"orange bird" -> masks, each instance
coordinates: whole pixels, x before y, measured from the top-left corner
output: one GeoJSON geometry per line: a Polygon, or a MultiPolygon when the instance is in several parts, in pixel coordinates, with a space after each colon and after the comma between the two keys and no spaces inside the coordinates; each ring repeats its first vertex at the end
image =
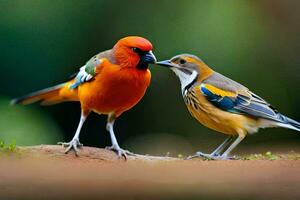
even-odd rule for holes
{"type": "Polygon", "coordinates": [[[12,100],[12,104],[22,104],[24,105],[40,101],[42,105],[48,105],[68,101],[79,101],[81,106],[81,116],[79,124],[73,139],[67,143],[59,142],[66,148],[65,153],[67,153],[73,148],[77,156],[78,149],[83,145],[79,141],[79,137],[82,126],[90,112],[93,111],[99,114],[104,114],[108,115],[106,128],[110,134],[112,145],[109,149],[115,151],[119,157],[128,155],[133,153],[120,148],[114,133],[113,126],[116,119],[124,112],[130,109],[138,103],[144,95],[150,83],[151,78],[151,74],[148,68],[148,63],[155,63],[156,59],[152,51],[152,44],[145,38],[134,36],[130,36],[121,39],[116,43],[112,49],[100,53],[91,58],[84,66],[82,66],[76,76],[71,80],[61,84],[35,92],[19,98],[12,100]]]}

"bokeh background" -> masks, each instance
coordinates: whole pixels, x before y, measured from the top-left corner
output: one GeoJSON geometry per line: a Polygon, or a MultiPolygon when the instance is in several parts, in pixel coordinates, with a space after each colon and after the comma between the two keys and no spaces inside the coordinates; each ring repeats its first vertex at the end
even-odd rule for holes
{"type": "MultiPolygon", "coordinates": [[[[300,121],[300,61],[299,57],[300,51],[300,1],[223,1],[219,0],[205,1],[196,0],[176,1],[149,1],[133,0],[129,1],[71,0],[58,1],[42,0],[0,0],[0,57],[1,61],[0,96],[0,139],[10,142],[15,140],[18,145],[53,144],[59,141],[70,141],[75,131],[79,120],[80,112],[79,103],[65,103],[48,107],[42,107],[36,104],[28,106],[9,106],[9,99],[62,82],[75,72],[91,57],[101,51],[111,48],[118,39],[128,35],[138,35],[148,38],[155,46],[154,52],[158,59],[166,59],[183,52],[196,54],[217,71],[245,85],[270,102],[283,113],[300,121]]],[[[141,102],[131,110],[123,114],[116,122],[115,131],[121,146],[136,152],[161,155],[168,153],[174,156],[178,154],[189,155],[197,150],[210,151],[225,139],[225,136],[204,127],[191,117],[186,108],[181,97],[179,81],[171,71],[154,65],[150,67],[152,74],[152,83],[147,93],[141,102]]],[[[248,138],[236,149],[235,153],[252,153],[262,151],[287,152],[292,150],[299,151],[300,135],[293,131],[282,129],[268,129],[248,138]]],[[[106,116],[91,114],[83,128],[81,135],[81,141],[84,145],[100,147],[110,145],[109,134],[105,131],[106,116]]]]}

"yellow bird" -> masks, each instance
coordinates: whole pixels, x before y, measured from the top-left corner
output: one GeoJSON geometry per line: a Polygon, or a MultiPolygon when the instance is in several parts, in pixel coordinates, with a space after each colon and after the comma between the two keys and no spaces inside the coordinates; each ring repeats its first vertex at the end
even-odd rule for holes
{"type": "Polygon", "coordinates": [[[192,116],[205,126],[214,130],[228,135],[228,138],[215,150],[210,154],[205,154],[201,152],[197,152],[193,157],[204,157],[212,159],[228,159],[230,153],[245,137],[248,133],[252,134],[258,131],[259,128],[274,127],[282,127],[295,130],[300,132],[300,123],[285,116],[280,113],[262,98],[252,92],[246,87],[214,71],[210,68],[200,59],[196,56],[187,54],[180,54],[168,60],[157,62],[158,65],[169,67],[179,77],[181,84],[181,89],[185,104],[192,116]]]}

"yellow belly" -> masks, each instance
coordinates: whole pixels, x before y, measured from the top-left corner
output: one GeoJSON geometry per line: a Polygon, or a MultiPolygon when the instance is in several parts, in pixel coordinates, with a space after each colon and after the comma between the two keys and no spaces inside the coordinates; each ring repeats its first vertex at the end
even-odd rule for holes
{"type": "Polygon", "coordinates": [[[257,128],[257,120],[244,115],[236,114],[224,111],[216,107],[206,100],[204,96],[197,95],[198,100],[199,104],[198,105],[198,109],[194,108],[192,105],[188,104],[187,105],[189,111],[200,123],[209,128],[228,135],[237,135],[242,133],[247,134],[248,131],[253,129],[253,132],[255,132],[257,128]]]}

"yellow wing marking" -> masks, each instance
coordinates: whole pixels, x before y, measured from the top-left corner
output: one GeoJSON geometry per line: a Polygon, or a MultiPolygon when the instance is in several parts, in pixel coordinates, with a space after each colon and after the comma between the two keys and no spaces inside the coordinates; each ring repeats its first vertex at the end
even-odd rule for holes
{"type": "Polygon", "coordinates": [[[236,94],[232,92],[228,91],[225,91],[211,85],[207,84],[203,84],[205,88],[206,88],[213,93],[217,95],[219,95],[223,97],[225,96],[232,97],[236,97],[236,94]]]}

